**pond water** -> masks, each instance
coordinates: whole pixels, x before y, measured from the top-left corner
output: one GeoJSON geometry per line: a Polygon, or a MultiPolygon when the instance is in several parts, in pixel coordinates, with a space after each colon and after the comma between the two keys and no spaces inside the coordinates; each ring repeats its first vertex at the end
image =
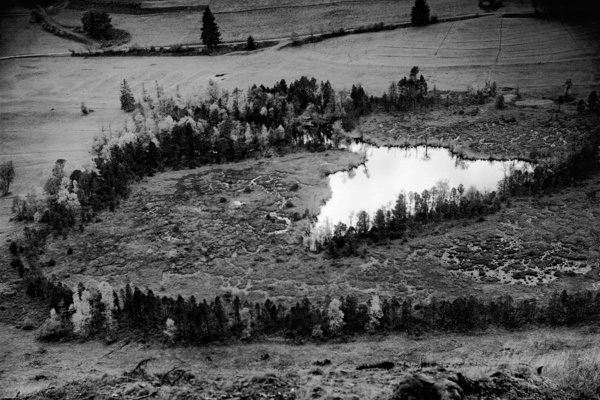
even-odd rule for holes
{"type": "Polygon", "coordinates": [[[400,193],[404,193],[408,200],[410,191],[420,193],[444,182],[448,189],[457,188],[461,183],[467,192],[471,186],[482,193],[497,190],[498,184],[512,169],[531,170],[531,165],[525,162],[515,161],[466,160],[458,157],[445,148],[420,147],[404,148],[376,147],[362,143],[357,143],[349,146],[348,150],[355,152],[364,152],[366,156],[365,164],[346,172],[339,172],[329,176],[329,181],[332,192],[332,196],[321,209],[315,228],[319,232],[340,222],[354,226],[359,212],[363,209],[372,217],[379,208],[392,209],[400,193]]]}

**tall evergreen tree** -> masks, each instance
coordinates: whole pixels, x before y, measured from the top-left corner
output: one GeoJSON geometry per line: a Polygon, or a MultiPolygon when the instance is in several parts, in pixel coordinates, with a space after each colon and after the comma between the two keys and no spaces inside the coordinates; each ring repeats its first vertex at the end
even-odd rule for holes
{"type": "Polygon", "coordinates": [[[247,44],[246,49],[249,51],[255,50],[256,48],[256,43],[253,37],[250,35],[247,39],[247,44]]]}
{"type": "Polygon", "coordinates": [[[12,160],[4,163],[0,164],[0,195],[4,196],[8,195],[10,185],[14,179],[15,173],[14,166],[12,160]]]}
{"type": "Polygon", "coordinates": [[[207,48],[212,49],[216,48],[221,43],[220,34],[218,26],[215,21],[215,18],[211,11],[208,5],[204,12],[203,17],[203,25],[201,29],[201,38],[203,43],[207,48]]]}
{"type": "Polygon", "coordinates": [[[426,1],[427,0],[415,0],[414,6],[412,7],[411,14],[411,23],[416,26],[420,26],[427,25],[430,19],[430,9],[426,1]]]}
{"type": "Polygon", "coordinates": [[[90,10],[85,13],[82,18],[83,31],[89,36],[95,39],[107,39],[109,35],[113,28],[111,22],[111,17],[105,12],[98,11],[94,10],[90,10]]]}
{"type": "Polygon", "coordinates": [[[135,108],[135,100],[133,95],[131,89],[125,79],[124,79],[121,86],[120,97],[121,109],[127,112],[132,112],[135,108]]]}

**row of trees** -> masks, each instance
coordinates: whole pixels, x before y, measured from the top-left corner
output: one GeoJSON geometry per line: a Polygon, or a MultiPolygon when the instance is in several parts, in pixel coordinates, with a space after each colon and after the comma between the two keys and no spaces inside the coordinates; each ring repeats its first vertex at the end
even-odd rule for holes
{"type": "Polygon", "coordinates": [[[400,194],[392,209],[380,208],[372,217],[364,211],[359,212],[355,226],[349,226],[340,222],[332,228],[327,227],[309,239],[308,246],[316,251],[326,250],[330,256],[335,257],[356,255],[362,240],[377,241],[384,239],[396,239],[413,236],[426,224],[445,220],[467,218],[481,218],[502,209],[502,203],[515,196],[547,194],[557,189],[573,185],[600,170],[600,158],[598,152],[600,145],[600,130],[596,129],[584,140],[579,150],[568,156],[566,160],[558,164],[540,163],[534,166],[532,170],[510,169],[504,178],[499,182],[497,191],[482,193],[472,187],[465,189],[461,184],[456,188],[449,188],[446,182],[441,181],[429,190],[425,190],[421,193],[400,194]]]}
{"type": "Polygon", "coordinates": [[[384,239],[396,239],[416,236],[421,227],[430,223],[446,220],[479,217],[495,212],[501,208],[501,199],[495,191],[490,193],[481,193],[472,186],[466,190],[462,184],[455,188],[450,188],[447,182],[441,181],[429,190],[425,190],[421,193],[400,193],[392,209],[379,208],[372,217],[364,210],[359,212],[355,226],[348,226],[341,222],[335,225],[331,231],[329,227],[310,245],[315,251],[326,250],[330,256],[334,257],[355,255],[360,241],[367,240],[378,241],[384,239]]]}
{"type": "MultiPolygon", "coordinates": [[[[86,288],[81,284],[72,290],[60,284],[51,282],[33,268],[24,273],[28,295],[45,301],[51,311],[52,318],[46,323],[54,326],[52,330],[45,329],[44,339],[53,340],[72,335],[87,337],[130,334],[137,338],[187,344],[203,344],[217,341],[248,340],[267,335],[276,335],[294,339],[308,339],[325,340],[337,337],[368,333],[382,333],[403,332],[414,336],[426,332],[458,332],[467,333],[483,331],[491,327],[514,329],[544,326],[569,326],[600,324],[600,293],[585,292],[567,293],[554,293],[547,303],[542,303],[534,299],[515,301],[508,295],[486,302],[473,296],[444,300],[435,298],[420,302],[396,297],[381,299],[376,295],[362,303],[352,296],[336,298],[327,297],[321,301],[312,301],[307,298],[289,307],[280,302],[249,302],[230,295],[218,296],[211,301],[197,299],[193,296],[186,299],[181,296],[174,298],[155,295],[152,290],[142,290],[129,284],[117,292],[104,282],[95,287],[86,288]]],[[[18,257],[12,263],[15,268],[24,268],[18,257]]]]}
{"type": "Polygon", "coordinates": [[[600,144],[600,129],[594,129],[587,138],[582,139],[582,143],[578,151],[571,154],[562,162],[554,164],[547,162],[536,164],[532,171],[520,170],[512,170],[500,181],[498,188],[500,195],[506,197],[511,196],[545,194],[560,188],[570,186],[581,180],[585,179],[600,170],[600,158],[598,152],[600,144]]]}
{"type": "Polygon", "coordinates": [[[143,290],[129,284],[117,291],[107,283],[91,284],[87,287],[80,284],[72,289],[50,280],[43,275],[39,255],[47,235],[46,227],[38,230],[29,230],[22,243],[11,243],[9,249],[13,257],[11,264],[25,281],[28,295],[45,303],[50,311],[51,317],[40,330],[43,339],[54,340],[72,336],[93,337],[128,335],[146,340],[165,340],[173,343],[198,344],[239,339],[248,340],[267,335],[276,335],[294,339],[308,339],[325,340],[337,337],[368,333],[384,333],[401,332],[416,335],[426,332],[458,332],[467,333],[483,331],[491,327],[519,329],[543,326],[569,326],[596,325],[600,323],[600,292],[555,293],[545,303],[534,299],[515,300],[508,296],[485,301],[472,296],[464,296],[451,299],[432,298],[417,302],[410,298],[381,298],[376,294],[363,303],[353,296],[306,299],[289,306],[269,299],[263,302],[252,302],[230,295],[218,296],[212,300],[177,297],[158,296],[151,290],[143,290]],[[28,261],[25,266],[22,261],[22,255],[28,261]]]}
{"type": "MultiPolygon", "coordinates": [[[[428,85],[422,74],[418,78],[419,68],[415,66],[410,71],[409,77],[403,77],[400,81],[391,83],[387,93],[384,93],[379,102],[381,103],[386,110],[394,109],[397,110],[409,110],[418,106],[422,107],[427,104],[431,104],[432,100],[428,95],[428,85]]],[[[437,95],[434,91],[433,96],[437,95]]]]}
{"type": "Polygon", "coordinates": [[[113,210],[121,199],[127,195],[130,181],[170,168],[191,168],[211,163],[231,162],[251,157],[307,149],[313,151],[322,150],[337,145],[343,136],[343,122],[369,111],[370,100],[360,85],[354,86],[350,93],[336,94],[329,81],[319,83],[313,78],[302,77],[288,85],[284,79],[270,87],[252,85],[246,92],[237,89],[230,93],[222,90],[214,82],[210,82],[204,96],[199,100],[185,100],[182,96],[168,97],[157,83],[155,96],[151,96],[143,87],[141,99],[136,102],[127,81],[123,81],[120,90],[121,109],[131,112],[131,123],[121,132],[106,132],[95,140],[92,151],[95,157],[93,167],[67,174],[64,169],[65,161],[59,160],[44,191],[16,197],[12,207],[18,219],[46,222],[59,231],[74,225],[77,221],[86,222],[98,211],[106,207],[113,210]]]}
{"type": "Polygon", "coordinates": [[[106,12],[95,10],[90,10],[85,12],[82,18],[82,25],[84,33],[90,37],[97,40],[106,40],[111,38],[113,30],[112,21],[111,17],[106,12]]]}
{"type": "MultiPolygon", "coordinates": [[[[360,85],[353,85],[351,91],[336,93],[329,82],[318,83],[314,78],[303,77],[289,84],[283,79],[271,87],[253,85],[245,92],[237,89],[230,93],[210,82],[202,100],[184,100],[181,95],[167,97],[160,86],[156,84],[156,96],[151,96],[143,87],[141,100],[136,101],[127,82],[123,80],[120,97],[122,108],[131,112],[131,123],[121,133],[106,132],[94,142],[95,165],[90,169],[73,171],[68,177],[64,170],[64,160],[57,163],[51,182],[43,191],[14,199],[13,209],[19,219],[44,221],[60,231],[74,225],[76,221],[87,222],[96,211],[107,207],[112,210],[127,193],[129,182],[168,168],[189,168],[211,163],[229,162],[256,156],[307,149],[312,151],[335,147],[361,116],[370,113],[374,107],[384,106],[408,109],[418,106],[428,95],[427,83],[422,75],[417,79],[419,68],[413,67],[409,76],[390,86],[390,90],[379,98],[368,95],[360,85]]],[[[598,141],[598,133],[593,133],[580,150],[564,162],[557,165],[547,163],[537,165],[532,172],[518,170],[510,172],[501,183],[497,193],[483,194],[469,190],[459,196],[436,196],[438,188],[405,198],[411,211],[401,225],[394,221],[392,210],[380,210],[367,225],[365,232],[349,232],[358,238],[396,238],[417,230],[419,226],[434,220],[485,215],[499,208],[500,199],[510,196],[542,192],[573,183],[599,168],[594,146],[598,141]]],[[[346,239],[329,240],[333,233],[314,245],[319,248],[344,248],[346,239]]],[[[481,96],[493,95],[495,84],[487,85],[481,96]]],[[[334,229],[348,233],[349,229],[334,229]]],[[[480,95],[474,92],[473,100],[480,95]]]]}

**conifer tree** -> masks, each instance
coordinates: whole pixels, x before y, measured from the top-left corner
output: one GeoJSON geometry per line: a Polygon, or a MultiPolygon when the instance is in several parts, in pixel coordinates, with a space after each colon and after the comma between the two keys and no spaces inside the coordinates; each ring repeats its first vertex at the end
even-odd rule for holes
{"type": "Polygon", "coordinates": [[[246,49],[249,51],[255,50],[256,48],[256,43],[253,37],[250,35],[247,39],[247,44],[246,49]]]}
{"type": "Polygon", "coordinates": [[[14,166],[12,160],[4,163],[0,164],[0,195],[4,196],[8,195],[9,191],[10,185],[14,179],[15,173],[14,166]]]}
{"type": "Polygon", "coordinates": [[[416,26],[421,26],[429,24],[430,14],[430,9],[426,1],[427,0],[415,0],[414,6],[412,7],[411,14],[411,23],[416,26]]]}
{"type": "Polygon", "coordinates": [[[131,90],[128,84],[124,78],[121,88],[120,103],[121,101],[121,109],[127,112],[132,112],[135,108],[135,100],[131,90]]]}
{"type": "Polygon", "coordinates": [[[211,11],[208,5],[204,12],[203,17],[203,25],[201,29],[201,38],[204,45],[209,49],[213,49],[217,47],[221,43],[220,34],[218,26],[215,21],[215,18],[211,11]]]}

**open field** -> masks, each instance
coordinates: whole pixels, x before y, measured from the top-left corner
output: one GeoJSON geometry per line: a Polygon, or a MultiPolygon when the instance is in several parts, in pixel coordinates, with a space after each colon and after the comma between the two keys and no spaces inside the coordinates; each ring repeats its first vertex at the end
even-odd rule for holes
{"type": "MultiPolygon", "coordinates": [[[[555,385],[569,378],[568,373],[578,366],[592,367],[600,362],[599,334],[579,330],[543,330],[509,333],[501,331],[479,336],[448,335],[414,340],[399,336],[363,338],[358,342],[295,346],[279,341],[272,341],[224,346],[210,346],[193,349],[118,342],[110,345],[95,342],[81,343],[41,344],[33,340],[33,334],[0,325],[0,338],[5,345],[0,350],[2,365],[11,367],[0,372],[0,396],[11,397],[20,392],[21,396],[50,387],[57,387],[75,381],[90,385],[106,399],[115,393],[135,398],[143,394],[142,389],[159,391],[160,398],[193,393],[196,398],[224,399],[244,391],[252,382],[269,377],[279,385],[274,391],[299,399],[331,398],[358,399],[388,398],[399,376],[410,366],[414,367],[423,363],[433,363],[462,371],[467,377],[480,378],[498,370],[529,371],[534,374],[537,367],[544,366],[543,377],[555,385]],[[176,367],[186,370],[195,376],[189,381],[185,380],[175,387],[164,385],[157,387],[140,378],[131,380],[121,379],[124,372],[130,372],[141,360],[151,358],[145,369],[150,373],[164,373],[176,367]],[[359,365],[391,360],[397,366],[390,370],[355,370],[359,365]],[[319,367],[313,363],[329,359],[332,364],[319,367]],[[267,353],[268,359],[260,360],[267,353]]],[[[257,388],[268,394],[267,385],[257,388]]],[[[72,393],[76,386],[66,390],[72,393]]]]}

